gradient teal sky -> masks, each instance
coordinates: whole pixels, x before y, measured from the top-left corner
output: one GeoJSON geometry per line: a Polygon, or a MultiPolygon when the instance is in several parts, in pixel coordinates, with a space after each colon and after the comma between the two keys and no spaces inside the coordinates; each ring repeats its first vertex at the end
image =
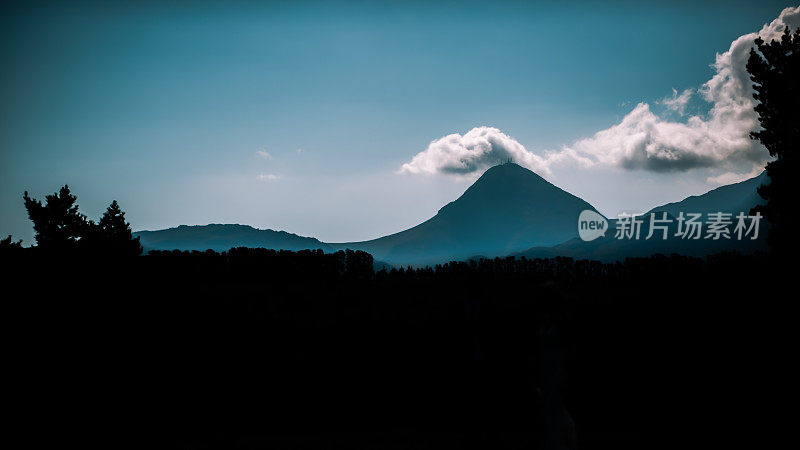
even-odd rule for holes
{"type": "MultiPolygon", "coordinates": [[[[135,230],[164,228],[181,224],[240,223],[310,235],[326,241],[360,240],[399,231],[427,219],[471,184],[470,177],[400,174],[395,172],[436,138],[486,125],[500,129],[534,152],[561,147],[618,123],[640,101],[667,115],[657,102],[673,91],[700,86],[714,74],[709,64],[739,36],[756,31],[779,15],[786,3],[724,1],[669,4],[636,2],[468,3],[273,3],[171,2],[39,4],[1,7],[0,25],[0,233],[30,240],[33,234],[20,197],[25,189],[38,198],[68,182],[85,214],[96,218],[112,199],[118,200],[135,230]]],[[[622,209],[645,209],[711,189],[705,171],[661,172],[563,168],[547,178],[611,215],[622,209]]],[[[702,101],[688,104],[690,113],[703,114],[702,101]]]]}

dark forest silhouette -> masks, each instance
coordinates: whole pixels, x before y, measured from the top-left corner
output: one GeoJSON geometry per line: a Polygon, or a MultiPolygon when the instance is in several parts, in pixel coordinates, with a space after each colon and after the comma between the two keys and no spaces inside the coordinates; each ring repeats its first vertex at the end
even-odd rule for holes
{"type": "Polygon", "coordinates": [[[12,353],[12,384],[24,387],[15,408],[33,436],[41,423],[61,441],[100,447],[134,445],[186,448],[570,448],[576,437],[581,448],[671,448],[691,442],[705,448],[730,440],[763,444],[763,428],[765,400],[781,396],[778,369],[791,328],[782,297],[766,295],[760,282],[778,271],[769,256],[721,255],[704,259],[662,255],[612,264],[562,258],[542,259],[508,258],[449,263],[427,268],[374,271],[372,257],[362,252],[283,251],[239,248],[224,252],[158,252],[109,264],[106,258],[64,256],[41,257],[35,248],[14,256],[8,279],[37,288],[34,297],[6,301],[11,334],[27,337],[12,353]]]}

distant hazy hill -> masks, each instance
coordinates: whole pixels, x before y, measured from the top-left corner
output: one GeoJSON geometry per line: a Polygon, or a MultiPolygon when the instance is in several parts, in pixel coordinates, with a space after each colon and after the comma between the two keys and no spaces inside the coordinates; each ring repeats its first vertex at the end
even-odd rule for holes
{"type": "Polygon", "coordinates": [[[546,246],[558,244],[577,236],[577,217],[583,209],[594,209],[589,203],[555,186],[533,172],[512,162],[490,168],[456,200],[446,205],[431,219],[410,229],[370,241],[332,244],[336,248],[360,249],[372,253],[375,258],[392,263],[425,263],[457,258],[463,258],[478,254],[489,256],[504,255],[535,246],[546,246]]]}
{"type": "Polygon", "coordinates": [[[668,239],[655,238],[645,239],[649,230],[649,212],[667,212],[670,217],[675,218],[680,212],[689,213],[702,213],[705,221],[707,213],[724,212],[736,215],[740,212],[748,213],[752,207],[763,202],[756,190],[760,185],[769,181],[766,173],[739,183],[723,186],[698,196],[691,196],[681,201],[656,207],[644,215],[640,240],[615,239],[615,221],[610,221],[609,230],[605,237],[589,242],[575,238],[561,244],[549,247],[535,247],[515,255],[535,258],[566,256],[578,259],[593,259],[605,261],[623,260],[627,257],[641,257],[659,253],[668,255],[674,253],[691,256],[704,256],[725,251],[735,251],[746,253],[767,249],[765,238],[767,229],[762,219],[758,240],[745,239],[740,241],[735,239],[706,240],[688,240],[675,237],[677,230],[675,222],[670,226],[668,239]]]}
{"type": "Polygon", "coordinates": [[[757,193],[757,189],[761,184],[768,183],[769,179],[764,170],[759,176],[737,183],[720,187],[701,195],[691,196],[678,202],[670,203],[655,208],[647,212],[666,212],[672,216],[677,216],[679,212],[690,213],[700,213],[727,212],[737,214],[741,212],[747,213],[752,207],[765,202],[757,193]]]}
{"type": "Polygon", "coordinates": [[[155,231],[143,231],[135,232],[134,236],[139,236],[145,251],[154,250],[205,250],[226,251],[233,247],[259,247],[290,250],[316,249],[331,250],[330,246],[314,238],[300,236],[283,231],[265,230],[256,229],[250,226],[234,224],[209,224],[211,225],[193,226],[182,225],[174,228],[155,231]]]}

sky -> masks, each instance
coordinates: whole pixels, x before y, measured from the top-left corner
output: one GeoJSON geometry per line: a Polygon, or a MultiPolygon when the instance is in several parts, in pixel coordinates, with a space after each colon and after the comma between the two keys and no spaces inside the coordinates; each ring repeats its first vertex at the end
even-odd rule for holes
{"type": "Polygon", "coordinates": [[[607,216],[648,209],[758,174],[769,159],[765,149],[746,137],[757,126],[743,65],[755,34],[774,35],[785,25],[800,26],[800,9],[795,5],[765,0],[758,2],[345,2],[30,2],[0,5],[0,233],[32,243],[33,232],[21,199],[24,191],[39,199],[68,183],[85,215],[96,220],[112,200],[118,200],[134,230],[159,229],[185,224],[240,223],[338,242],[364,240],[400,231],[430,218],[445,204],[456,199],[487,167],[510,158],[587,201],[607,216]]]}

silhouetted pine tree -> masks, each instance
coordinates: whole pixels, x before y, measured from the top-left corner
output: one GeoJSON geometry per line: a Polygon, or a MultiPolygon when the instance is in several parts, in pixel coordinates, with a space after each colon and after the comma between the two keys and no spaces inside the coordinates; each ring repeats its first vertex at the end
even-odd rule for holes
{"type": "Polygon", "coordinates": [[[41,201],[29,197],[26,190],[23,196],[28,215],[34,226],[35,236],[38,247],[50,250],[57,250],[74,249],[87,230],[88,224],[84,215],[78,212],[77,197],[71,194],[67,184],[58,193],[47,195],[44,205],[41,201]]]}
{"type": "Polygon", "coordinates": [[[797,218],[796,201],[791,192],[797,192],[798,155],[800,143],[800,72],[800,27],[792,34],[787,26],[780,40],[766,43],[760,38],[755,39],[757,50],[751,49],[746,68],[754,85],[754,98],[759,102],[755,109],[758,114],[762,130],[751,133],[751,138],[760,141],[775,159],[766,166],[767,173],[771,180],[770,184],[761,186],[757,192],[768,201],[766,205],[754,208],[754,212],[760,212],[770,223],[769,241],[776,252],[787,254],[797,249],[797,237],[792,228],[797,218]]]}
{"type": "Polygon", "coordinates": [[[125,221],[125,214],[120,208],[116,200],[114,200],[107,209],[96,226],[99,231],[100,245],[103,245],[103,250],[112,252],[119,255],[139,255],[142,251],[142,247],[139,241],[139,237],[133,238],[129,223],[125,221]]]}

